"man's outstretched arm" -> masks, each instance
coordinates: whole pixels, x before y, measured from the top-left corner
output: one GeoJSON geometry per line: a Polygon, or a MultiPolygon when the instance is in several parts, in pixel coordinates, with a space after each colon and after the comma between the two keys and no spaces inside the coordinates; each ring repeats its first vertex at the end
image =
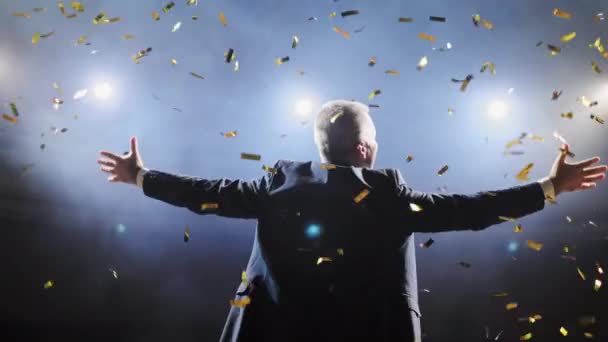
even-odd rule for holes
{"type": "Polygon", "coordinates": [[[139,186],[147,196],[157,199],[176,206],[187,208],[199,214],[215,214],[228,217],[249,218],[257,218],[260,213],[266,186],[266,177],[259,181],[248,182],[240,180],[229,180],[223,179],[211,180],[187,176],[182,176],[146,169],[139,153],[137,140],[134,136],[131,140],[131,148],[130,153],[120,156],[104,150],[99,153],[104,157],[96,160],[101,166],[100,170],[110,174],[107,181],[114,182],[122,182],[139,186]]]}
{"type": "Polygon", "coordinates": [[[477,230],[499,223],[508,218],[518,218],[542,210],[547,197],[553,199],[561,193],[592,189],[596,187],[596,182],[604,180],[608,165],[592,166],[601,160],[598,156],[578,163],[569,163],[565,161],[569,146],[565,145],[553,165],[548,177],[538,182],[502,190],[478,193],[474,195],[447,195],[417,192],[406,186],[401,178],[400,174],[397,174],[399,185],[397,193],[398,197],[399,207],[405,210],[404,214],[414,231],[431,232],[472,229],[477,230]],[[410,203],[417,205],[423,210],[410,210],[410,203]]]}

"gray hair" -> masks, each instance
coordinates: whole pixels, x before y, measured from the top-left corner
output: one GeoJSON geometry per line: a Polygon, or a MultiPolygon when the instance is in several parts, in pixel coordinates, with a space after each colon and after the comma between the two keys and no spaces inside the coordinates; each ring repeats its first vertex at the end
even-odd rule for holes
{"type": "Polygon", "coordinates": [[[367,105],[359,102],[342,100],[335,100],[326,103],[322,106],[315,120],[314,139],[322,159],[326,162],[338,164],[349,164],[353,154],[355,146],[361,142],[371,144],[375,143],[376,130],[372,120],[369,114],[367,105]]]}

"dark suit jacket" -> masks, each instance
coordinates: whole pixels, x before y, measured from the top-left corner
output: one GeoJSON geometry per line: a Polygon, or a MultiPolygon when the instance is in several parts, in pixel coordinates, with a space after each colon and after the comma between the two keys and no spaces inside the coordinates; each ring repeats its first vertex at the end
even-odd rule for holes
{"type": "Polygon", "coordinates": [[[410,341],[419,336],[418,322],[411,319],[420,317],[413,232],[436,232],[452,230],[479,230],[500,222],[499,216],[520,217],[542,209],[544,205],[544,194],[539,183],[472,195],[443,195],[417,192],[406,186],[398,170],[388,169],[381,170],[347,167],[324,170],[316,162],[279,161],[275,166],[277,172],[251,182],[239,180],[210,180],[150,171],[144,175],[143,190],[146,195],[203,214],[215,214],[228,217],[258,219],[258,224],[251,256],[246,270],[248,282],[240,284],[235,299],[250,298],[252,303],[243,308],[231,307],[221,340],[273,342],[300,341],[410,341]],[[354,198],[366,188],[370,194],[356,204],[354,198]],[[218,209],[201,209],[201,203],[218,203],[218,209]],[[410,203],[420,205],[421,211],[411,210],[410,203]]]}

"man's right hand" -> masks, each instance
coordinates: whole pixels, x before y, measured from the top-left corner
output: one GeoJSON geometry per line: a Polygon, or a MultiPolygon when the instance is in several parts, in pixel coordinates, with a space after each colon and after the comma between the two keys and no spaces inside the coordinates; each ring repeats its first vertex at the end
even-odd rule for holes
{"type": "Polygon", "coordinates": [[[97,163],[101,165],[100,170],[108,173],[111,175],[106,179],[111,182],[122,182],[130,184],[136,184],[136,179],[139,171],[145,167],[139,154],[136,137],[131,137],[131,147],[130,152],[122,156],[120,156],[104,150],[100,151],[102,158],[97,159],[97,163]]]}

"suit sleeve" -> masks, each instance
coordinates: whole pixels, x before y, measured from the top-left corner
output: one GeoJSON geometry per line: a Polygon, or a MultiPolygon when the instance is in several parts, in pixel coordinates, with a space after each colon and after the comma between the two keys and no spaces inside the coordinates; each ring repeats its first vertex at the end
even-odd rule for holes
{"type": "Polygon", "coordinates": [[[531,214],[544,208],[545,198],[543,189],[538,182],[506,189],[488,192],[480,192],[472,195],[427,193],[415,191],[405,184],[399,171],[394,169],[394,174],[397,187],[397,210],[400,214],[401,218],[411,225],[411,230],[418,232],[435,232],[459,230],[480,230],[505,221],[499,217],[518,218],[531,214]],[[410,202],[417,205],[423,210],[415,211],[410,207],[410,202]]]}
{"type": "Polygon", "coordinates": [[[266,176],[258,180],[249,181],[239,180],[217,179],[212,180],[195,177],[171,174],[159,171],[151,170],[145,173],[143,181],[143,190],[145,195],[179,207],[184,207],[198,214],[215,214],[221,216],[237,218],[258,218],[263,210],[270,177],[266,176]]]}

